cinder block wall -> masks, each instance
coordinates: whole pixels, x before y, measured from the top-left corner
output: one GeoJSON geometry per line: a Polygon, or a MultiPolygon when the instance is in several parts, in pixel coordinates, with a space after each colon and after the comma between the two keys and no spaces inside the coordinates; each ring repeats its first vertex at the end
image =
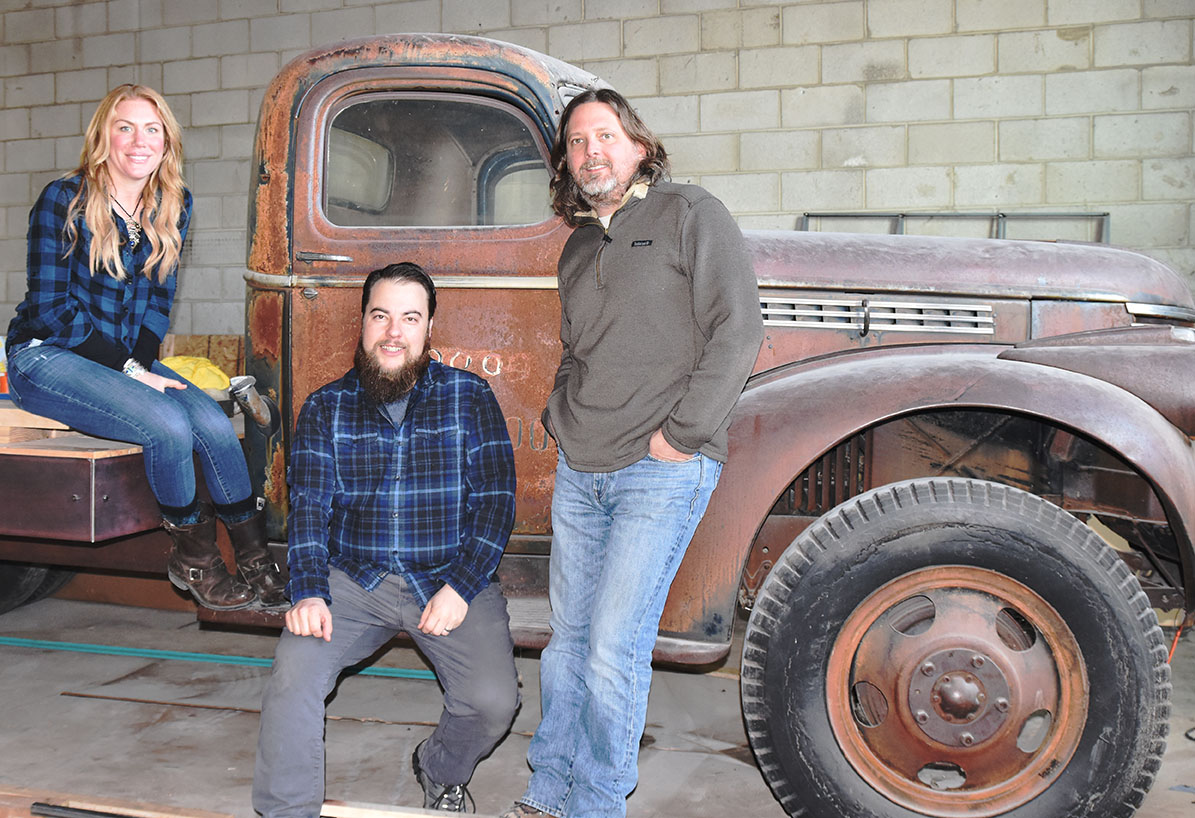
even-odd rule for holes
{"type": "MultiPolygon", "coordinates": [[[[162,89],[185,127],[186,177],[197,201],[173,327],[179,333],[234,333],[242,331],[245,214],[252,139],[263,87],[282,64],[311,45],[394,30],[476,33],[529,46],[592,70],[630,96],[673,154],[675,178],[702,183],[723,198],[744,227],[794,229],[805,211],[1111,212],[1111,240],[1162,259],[1195,281],[1195,155],[1193,145],[1195,0],[514,0],[0,0],[0,214],[0,330],[23,295],[27,210],[46,181],[77,164],[81,133],[99,98],[114,84],[134,79],[162,89]]],[[[1095,238],[1091,221],[1013,222],[1009,236],[1095,238]]],[[[936,221],[911,225],[917,231],[985,234],[986,222],[936,221]]],[[[824,222],[822,229],[888,230],[887,221],[824,222]]]]}

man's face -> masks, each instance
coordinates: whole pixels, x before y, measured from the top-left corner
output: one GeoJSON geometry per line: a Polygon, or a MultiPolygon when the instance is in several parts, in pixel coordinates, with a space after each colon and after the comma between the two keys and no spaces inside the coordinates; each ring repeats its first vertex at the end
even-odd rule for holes
{"type": "Polygon", "coordinates": [[[577,107],[570,116],[566,134],[566,160],[570,174],[587,199],[601,215],[611,212],[621,200],[636,174],[640,163],[645,157],[645,149],[627,135],[615,110],[604,102],[588,102],[577,107]]]}
{"type": "Polygon", "coordinates": [[[404,366],[418,360],[426,348],[432,323],[428,316],[428,295],[422,285],[413,281],[379,280],[371,290],[369,303],[362,319],[361,347],[383,373],[395,374],[404,366]]]}

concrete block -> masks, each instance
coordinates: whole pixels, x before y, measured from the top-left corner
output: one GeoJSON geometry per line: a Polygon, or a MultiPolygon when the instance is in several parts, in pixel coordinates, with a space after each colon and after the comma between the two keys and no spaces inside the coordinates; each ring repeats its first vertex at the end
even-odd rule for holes
{"type": "Polygon", "coordinates": [[[55,76],[50,73],[42,73],[17,77],[7,78],[3,81],[4,98],[6,107],[32,106],[44,106],[49,101],[55,99],[55,76]]]}
{"type": "MultiPolygon", "coordinates": [[[[109,33],[121,31],[136,31],[161,26],[161,10],[159,4],[143,2],[143,0],[109,0],[108,2],[98,4],[106,7],[106,29],[109,33]]],[[[77,36],[84,36],[95,31],[85,29],[77,36]]]]}
{"type": "Polygon", "coordinates": [[[220,127],[221,158],[235,160],[241,158],[248,160],[252,157],[253,146],[256,130],[256,121],[251,121],[247,123],[226,125],[220,127]]]}
{"type": "Polygon", "coordinates": [[[888,83],[874,83],[866,86],[866,116],[868,122],[901,122],[951,119],[951,81],[946,79],[888,83]]]}
{"type": "Polygon", "coordinates": [[[910,165],[953,165],[991,162],[995,160],[995,125],[991,122],[959,122],[961,123],[913,124],[908,127],[908,161],[910,165]]]}
{"type": "Polygon", "coordinates": [[[415,0],[415,2],[389,3],[374,7],[377,33],[394,33],[406,31],[441,31],[439,0],[415,0]]]}
{"type": "MultiPolygon", "coordinates": [[[[34,107],[30,109],[31,138],[41,138],[82,134],[84,123],[79,105],[73,103],[48,106],[34,107]]],[[[92,112],[90,108],[87,113],[89,119],[92,112]]]]}
{"type": "Polygon", "coordinates": [[[3,14],[4,32],[4,40],[5,44],[43,42],[55,39],[54,22],[55,24],[55,9],[45,8],[19,11],[10,11],[3,14]]]}
{"type": "Polygon", "coordinates": [[[505,29],[489,30],[484,32],[485,36],[522,46],[543,53],[547,53],[547,30],[543,28],[517,28],[513,29],[505,29]]]}
{"type": "Polygon", "coordinates": [[[569,62],[618,57],[622,56],[622,36],[621,25],[617,20],[553,26],[549,29],[548,37],[549,53],[558,58],[569,62]]]}
{"type": "Polygon", "coordinates": [[[867,7],[867,35],[872,38],[907,37],[952,33],[954,29],[954,0],[887,0],[881,3],[870,3],[867,7]]]}
{"type": "Polygon", "coordinates": [[[479,33],[487,29],[511,27],[511,17],[510,0],[487,0],[483,3],[472,0],[441,0],[442,31],[470,33],[479,33]]]}
{"type": "Polygon", "coordinates": [[[1004,0],[998,3],[982,0],[956,0],[956,22],[958,31],[995,31],[1038,27],[1045,24],[1047,0],[1004,0]]]}
{"type": "Polygon", "coordinates": [[[1192,36],[1192,19],[1182,20],[1157,21],[1101,26],[1094,28],[1094,64],[1098,67],[1106,67],[1128,65],[1155,65],[1169,63],[1189,63],[1191,58],[1192,36]]]}
{"type": "Polygon", "coordinates": [[[511,0],[511,25],[518,26],[546,25],[581,21],[583,17],[583,0],[511,0]]]}
{"type": "Polygon", "coordinates": [[[739,170],[739,134],[714,134],[712,135],[678,136],[670,137],[666,146],[673,167],[679,174],[692,175],[711,173],[731,173],[739,170]]]}
{"type": "Polygon", "coordinates": [[[25,139],[27,140],[10,141],[4,144],[4,170],[9,173],[25,173],[41,171],[49,171],[57,169],[53,140],[43,139],[25,139]]]}
{"type": "Polygon", "coordinates": [[[739,88],[781,87],[790,88],[797,85],[817,85],[820,74],[820,49],[814,46],[744,49],[739,52],[739,88]]]}
{"type": "Polygon", "coordinates": [[[1179,200],[1190,202],[1195,199],[1195,158],[1189,157],[1146,160],[1143,164],[1143,177],[1142,192],[1144,200],[1179,200]]]}
{"type": "Polygon", "coordinates": [[[953,110],[955,119],[996,118],[1031,116],[1041,116],[1045,106],[1045,84],[1043,76],[1028,74],[1011,76],[1003,75],[957,79],[953,83],[953,110]]]}
{"type": "MultiPolygon", "coordinates": [[[[234,20],[213,24],[200,25],[192,27],[192,40],[193,56],[198,57],[246,54],[249,50],[249,24],[247,20],[234,20]]],[[[372,26],[372,15],[370,21],[372,26]]]]}
{"type": "Polygon", "coordinates": [[[712,51],[724,49],[734,49],[742,46],[742,14],[738,9],[704,14],[700,17],[701,35],[701,50],[706,51],[712,51]]]}
{"type": "Polygon", "coordinates": [[[56,102],[94,102],[104,97],[109,89],[107,70],[101,68],[58,73],[55,79],[56,102]]]}
{"type": "Polygon", "coordinates": [[[948,168],[926,167],[906,168],[882,168],[867,170],[865,176],[865,207],[871,209],[896,210],[931,209],[943,209],[951,205],[951,175],[948,168]]]}
{"type": "Polygon", "coordinates": [[[325,11],[342,8],[341,0],[278,0],[278,12],[285,14],[294,13],[303,13],[325,11]]]}
{"type": "Polygon", "coordinates": [[[167,26],[184,25],[191,25],[200,23],[215,22],[219,20],[220,6],[218,0],[160,0],[162,12],[162,23],[167,26]]]}
{"type": "Polygon", "coordinates": [[[1093,137],[1094,155],[1101,158],[1118,157],[1158,157],[1186,155],[1190,152],[1192,133],[1189,113],[1154,113],[1096,116],[1093,122],[1093,137]]]}
{"type": "Polygon", "coordinates": [[[246,229],[248,198],[246,194],[222,197],[223,203],[220,226],[224,228],[231,228],[243,231],[246,229]]]}
{"type": "Polygon", "coordinates": [[[742,46],[749,48],[775,45],[780,43],[782,39],[782,18],[781,13],[778,9],[768,8],[752,8],[742,10],[742,46]]]}
{"type": "Polygon", "coordinates": [[[1188,240],[1188,229],[1190,222],[1189,207],[1185,202],[1167,203],[1115,204],[1107,208],[1111,215],[1111,241],[1118,245],[1137,248],[1174,247],[1186,244],[1188,240]]]}
{"type": "Polygon", "coordinates": [[[30,45],[2,45],[0,49],[0,77],[7,77],[31,73],[30,62],[30,45]]]}
{"type": "Polygon", "coordinates": [[[63,170],[80,165],[80,155],[82,147],[82,138],[80,134],[53,139],[56,158],[56,167],[63,170]]]}
{"type": "Polygon", "coordinates": [[[1113,161],[1053,162],[1046,165],[1046,201],[1052,204],[1072,206],[1119,201],[1136,201],[1139,196],[1141,181],[1141,162],[1137,160],[1113,161]]]}
{"type": "Polygon", "coordinates": [[[83,53],[83,40],[78,38],[71,38],[48,43],[37,44],[31,48],[30,71],[36,74],[75,70],[84,68],[83,53]]]}
{"type": "Polygon", "coordinates": [[[1142,91],[1142,108],[1147,109],[1195,109],[1195,66],[1160,66],[1144,68],[1141,73],[1142,91]]]}
{"type": "Polygon", "coordinates": [[[907,79],[909,74],[906,69],[904,44],[899,41],[871,41],[863,43],[853,43],[825,46],[823,50],[823,83],[829,84],[907,79]]]}
{"type": "MultiPolygon", "coordinates": [[[[191,304],[176,297],[171,313],[170,332],[177,334],[194,334],[190,320],[191,314],[191,304]]],[[[181,265],[184,269],[189,265],[186,264],[190,252],[188,248],[190,244],[185,244],[182,254],[181,265]]]]}
{"type": "Polygon", "coordinates": [[[918,38],[911,40],[908,45],[908,67],[910,76],[919,78],[936,77],[958,77],[988,74],[995,70],[996,62],[995,37],[991,35],[973,35],[956,37],[918,38]]]}
{"type": "Polygon", "coordinates": [[[712,52],[660,57],[658,62],[660,91],[665,94],[677,94],[736,89],[737,62],[735,52],[712,52]]]}
{"type": "Polygon", "coordinates": [[[250,109],[248,102],[248,93],[244,90],[225,90],[192,94],[191,124],[199,126],[249,122],[250,109]]]}
{"type": "Polygon", "coordinates": [[[58,7],[53,10],[54,18],[54,34],[56,38],[84,37],[108,31],[108,3],[85,3],[58,7]]]}
{"type": "Polygon", "coordinates": [[[586,2],[584,10],[586,20],[618,19],[653,17],[660,15],[659,0],[602,0],[602,2],[586,2]]]}
{"type": "Polygon", "coordinates": [[[863,88],[855,85],[805,87],[785,90],[781,93],[782,124],[785,128],[793,128],[860,124],[866,121],[863,88]]]}
{"type": "Polygon", "coordinates": [[[686,135],[696,133],[699,129],[700,115],[698,98],[693,96],[656,96],[631,99],[633,106],[650,129],[659,136],[671,134],[686,135]]]}
{"type": "Polygon", "coordinates": [[[221,157],[221,128],[217,126],[208,126],[206,127],[192,127],[187,129],[183,137],[184,153],[189,170],[195,161],[201,159],[217,159],[221,157]]]}
{"type": "Polygon", "coordinates": [[[814,5],[804,5],[790,6],[783,9],[782,26],[782,40],[784,44],[798,45],[836,43],[861,40],[865,37],[864,3],[858,0],[851,2],[821,3],[814,5]]]}
{"type": "Polygon", "coordinates": [[[700,130],[704,132],[721,131],[759,130],[778,127],[780,123],[780,93],[773,90],[761,90],[702,95],[699,99],[700,109],[700,130]]]}
{"type": "Polygon", "coordinates": [[[714,11],[727,8],[727,0],[660,0],[660,14],[682,14],[696,12],[714,11]]]}
{"type": "Polygon", "coordinates": [[[788,131],[745,132],[739,135],[740,145],[739,167],[745,171],[757,171],[779,169],[816,169],[820,167],[820,133],[812,130],[788,131]]]}
{"type": "Polygon", "coordinates": [[[1046,116],[1052,116],[1085,113],[1138,110],[1140,97],[1138,72],[1130,68],[1109,70],[1051,74],[1046,76],[1046,116]]]}
{"type": "Polygon", "coordinates": [[[840,129],[826,129],[822,131],[822,167],[827,168],[861,168],[906,165],[907,149],[906,129],[902,126],[881,127],[863,127],[840,129]]]}
{"type": "Polygon", "coordinates": [[[1091,134],[1090,120],[1086,117],[1012,120],[998,122],[999,148],[999,160],[1006,162],[1069,159],[1082,159],[1090,156],[1091,134]]]}
{"type": "Polygon", "coordinates": [[[956,207],[1017,207],[1042,204],[1044,197],[1044,175],[1042,166],[1038,164],[995,164],[978,166],[962,166],[954,169],[955,182],[954,203],[956,207]]]}
{"type": "MultiPolygon", "coordinates": [[[[181,127],[185,129],[189,127],[193,124],[191,115],[192,111],[193,96],[189,94],[183,95],[165,95],[165,99],[172,110],[181,127]]],[[[195,124],[211,124],[209,123],[193,123],[195,124]]]]}
{"type": "Polygon", "coordinates": [[[142,62],[161,62],[192,57],[191,27],[174,27],[141,32],[137,35],[140,48],[139,57],[142,62]]]}
{"type": "Polygon", "coordinates": [[[623,48],[625,56],[643,56],[692,52],[700,51],[700,18],[695,15],[685,15],[623,21],[623,48]]]}
{"type": "Polygon", "coordinates": [[[232,302],[204,303],[201,308],[193,313],[191,334],[239,334],[244,332],[245,323],[244,316],[244,307],[241,301],[232,302]]]}
{"type": "Polygon", "coordinates": [[[5,108],[0,110],[0,141],[6,141],[26,139],[30,136],[29,108],[5,108]]]}
{"type": "MultiPolygon", "coordinates": [[[[1050,0],[1048,4],[1048,24],[1053,25],[1085,25],[1120,20],[1133,20],[1138,18],[1141,12],[1140,0],[1050,0]]],[[[1181,3],[1186,0],[1177,0],[1181,3]]]]}
{"type": "Polygon", "coordinates": [[[628,97],[658,95],[660,86],[658,61],[652,57],[635,59],[594,61],[581,66],[604,79],[628,97]]]}
{"type": "Polygon", "coordinates": [[[259,54],[228,55],[220,58],[220,86],[225,89],[244,88],[259,88],[278,72],[280,67],[277,55],[271,52],[259,54]]]}
{"type": "Polygon", "coordinates": [[[779,209],[780,200],[779,187],[779,173],[756,173],[750,174],[706,175],[701,177],[701,185],[722,201],[732,213],[771,212],[779,209]]]}
{"type": "Polygon", "coordinates": [[[165,94],[179,94],[203,91],[215,91],[220,89],[219,76],[219,60],[213,57],[200,59],[179,60],[163,64],[163,85],[161,92],[165,94]]]}
{"type": "Polygon", "coordinates": [[[1054,30],[1002,33],[997,35],[998,69],[1001,74],[1044,73],[1088,69],[1091,65],[1091,30],[1087,27],[1054,30]]]}
{"type": "Polygon", "coordinates": [[[18,205],[31,206],[34,199],[30,185],[30,177],[28,173],[5,173],[0,175],[0,206],[18,205]]]}
{"type": "Polygon", "coordinates": [[[250,20],[250,47],[253,52],[280,51],[287,49],[306,50],[312,46],[310,16],[306,14],[293,14],[256,19],[250,20]]]}
{"type": "Polygon", "coordinates": [[[319,42],[325,43],[349,39],[357,38],[373,32],[374,22],[373,9],[368,7],[354,8],[312,13],[311,18],[312,31],[316,32],[319,42]]]}
{"type": "Polygon", "coordinates": [[[736,222],[742,230],[793,230],[796,223],[796,215],[785,213],[776,214],[748,214],[735,217],[736,222]]]}
{"type": "Polygon", "coordinates": [[[243,18],[254,18],[270,16],[278,13],[278,0],[219,0],[219,20],[229,20],[243,18]]]}
{"type": "Polygon", "coordinates": [[[195,196],[216,196],[241,192],[248,190],[249,172],[248,163],[227,159],[201,160],[190,162],[191,172],[188,179],[191,190],[195,196]]]}

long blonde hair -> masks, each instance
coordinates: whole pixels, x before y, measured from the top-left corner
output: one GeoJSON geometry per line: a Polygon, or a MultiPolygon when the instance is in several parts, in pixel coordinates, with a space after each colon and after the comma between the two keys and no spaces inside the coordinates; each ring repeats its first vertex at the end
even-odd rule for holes
{"type": "Polygon", "coordinates": [[[178,224],[182,213],[185,189],[181,173],[182,161],[181,128],[166,102],[158,92],[144,85],[123,84],[112,89],[99,104],[87,128],[79,166],[67,176],[82,176],[81,185],[68,209],[65,231],[72,253],[79,238],[76,222],[81,211],[85,226],[90,231],[89,264],[92,275],[102,271],[121,281],[128,275],[120,259],[120,235],[110,203],[112,188],[107,165],[110,153],[110,125],[116,114],[116,106],[129,99],[143,99],[155,106],[165,133],[163,157],[158,167],[149,177],[140,197],[143,217],[141,224],[144,239],[150,243],[151,252],[144,266],[144,274],[152,281],[155,270],[159,282],[164,281],[177,267],[182,241],[178,224]]]}

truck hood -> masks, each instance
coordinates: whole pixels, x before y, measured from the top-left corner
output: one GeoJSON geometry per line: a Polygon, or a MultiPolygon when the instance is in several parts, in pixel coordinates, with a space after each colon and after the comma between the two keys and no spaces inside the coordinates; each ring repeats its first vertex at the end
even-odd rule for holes
{"type": "Polygon", "coordinates": [[[1138,303],[1195,308],[1195,301],[1184,279],[1164,264],[1138,252],[1099,244],[919,236],[744,230],[761,287],[796,287],[855,292],[931,293],[965,296],[1138,303]]]}

